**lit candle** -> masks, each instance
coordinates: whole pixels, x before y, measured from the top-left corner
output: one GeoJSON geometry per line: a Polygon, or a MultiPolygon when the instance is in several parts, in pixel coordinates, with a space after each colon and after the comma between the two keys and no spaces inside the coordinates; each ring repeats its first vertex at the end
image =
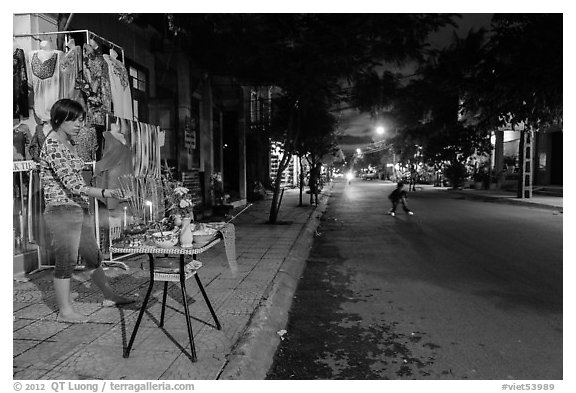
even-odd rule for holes
{"type": "Polygon", "coordinates": [[[146,203],[149,207],[150,221],[153,221],[152,208],[152,202],[150,201],[146,201],[146,203]]]}

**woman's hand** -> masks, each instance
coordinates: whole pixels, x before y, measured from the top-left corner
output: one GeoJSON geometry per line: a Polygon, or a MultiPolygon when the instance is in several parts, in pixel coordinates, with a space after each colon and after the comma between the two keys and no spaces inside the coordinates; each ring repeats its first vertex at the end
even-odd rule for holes
{"type": "Polygon", "coordinates": [[[110,194],[110,197],[113,198],[121,200],[125,200],[129,198],[130,196],[123,193],[121,189],[111,189],[109,190],[110,194]]]}

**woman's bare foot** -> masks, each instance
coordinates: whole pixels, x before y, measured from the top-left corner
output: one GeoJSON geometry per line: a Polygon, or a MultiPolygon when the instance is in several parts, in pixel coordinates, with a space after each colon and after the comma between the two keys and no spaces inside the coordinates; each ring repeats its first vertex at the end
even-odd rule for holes
{"type": "Polygon", "coordinates": [[[62,313],[64,312],[59,312],[56,320],[57,322],[68,323],[86,323],[90,320],[87,316],[74,312],[62,313]]]}
{"type": "Polygon", "coordinates": [[[137,299],[125,297],[118,295],[114,295],[113,297],[109,299],[105,299],[102,304],[105,307],[112,307],[125,305],[135,303],[137,299]]]}

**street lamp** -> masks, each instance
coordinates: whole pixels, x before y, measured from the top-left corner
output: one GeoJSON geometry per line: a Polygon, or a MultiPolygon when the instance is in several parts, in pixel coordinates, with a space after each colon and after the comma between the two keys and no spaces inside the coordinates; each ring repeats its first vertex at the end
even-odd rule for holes
{"type": "Polygon", "coordinates": [[[378,126],[376,129],[376,133],[379,135],[383,135],[385,132],[385,130],[383,126],[378,126]]]}

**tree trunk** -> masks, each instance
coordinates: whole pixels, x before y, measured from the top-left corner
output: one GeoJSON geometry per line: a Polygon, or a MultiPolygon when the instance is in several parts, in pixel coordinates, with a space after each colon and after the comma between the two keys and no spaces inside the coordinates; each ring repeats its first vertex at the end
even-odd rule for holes
{"type": "Polygon", "coordinates": [[[519,148],[518,152],[519,166],[519,174],[520,174],[517,185],[517,198],[523,198],[523,184],[525,175],[524,160],[525,133],[522,129],[520,136],[519,148]]]}
{"type": "MultiPolygon", "coordinates": [[[[74,15],[74,13],[67,14],[59,13],[57,19],[57,27],[58,31],[67,31],[69,28],[74,15]]],[[[64,51],[64,34],[57,34],[57,49],[63,51],[64,51]]]]}
{"type": "Polygon", "coordinates": [[[269,224],[275,224],[277,220],[278,212],[278,205],[279,201],[280,189],[282,179],[282,175],[284,171],[287,167],[289,162],[290,153],[286,151],[283,156],[280,162],[274,183],[273,197],[271,203],[270,211],[269,216],[269,224]]]}
{"type": "Polygon", "coordinates": [[[303,199],[304,179],[304,174],[302,162],[302,156],[300,155],[298,156],[299,162],[300,173],[299,178],[299,186],[300,190],[299,197],[299,202],[298,206],[300,207],[303,206],[303,199]]]}
{"type": "Polygon", "coordinates": [[[300,128],[300,112],[292,108],[288,122],[288,126],[287,128],[288,132],[285,138],[284,144],[285,150],[282,158],[280,162],[274,183],[274,190],[269,217],[269,224],[276,224],[279,207],[278,204],[280,191],[280,187],[282,178],[282,174],[287,167],[293,152],[293,146],[296,146],[299,138],[300,128]],[[296,127],[294,127],[294,123],[296,123],[296,127]]]}

